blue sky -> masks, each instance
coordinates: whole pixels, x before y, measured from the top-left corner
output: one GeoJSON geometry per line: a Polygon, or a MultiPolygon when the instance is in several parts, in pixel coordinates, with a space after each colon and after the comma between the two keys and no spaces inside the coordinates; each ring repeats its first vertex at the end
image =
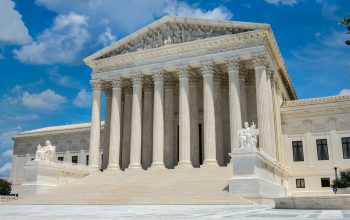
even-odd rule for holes
{"type": "Polygon", "coordinates": [[[83,64],[82,59],[98,50],[161,17],[168,14],[206,18],[268,23],[272,25],[273,30],[299,98],[307,98],[345,94],[350,94],[350,47],[345,45],[345,27],[339,25],[339,19],[350,12],[350,1],[346,0],[218,0],[214,1],[204,0],[197,1],[165,0],[25,0],[18,1],[0,0],[0,68],[1,72],[0,89],[0,175],[8,176],[11,169],[12,142],[11,137],[22,131],[48,126],[85,122],[90,120],[91,89],[89,83],[91,70],[83,64]]]}

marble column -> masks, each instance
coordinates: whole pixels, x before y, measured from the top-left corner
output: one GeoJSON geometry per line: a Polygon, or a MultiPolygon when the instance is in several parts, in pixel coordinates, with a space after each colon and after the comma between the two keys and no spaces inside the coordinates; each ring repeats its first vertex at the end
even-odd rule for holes
{"type": "Polygon", "coordinates": [[[222,111],[221,113],[222,107],[222,98],[221,83],[223,76],[219,69],[215,69],[215,71],[213,81],[213,90],[215,99],[214,100],[215,120],[216,140],[216,157],[217,161],[220,166],[224,166],[225,164],[225,153],[223,145],[223,124],[222,111]]]}
{"type": "MultiPolygon", "coordinates": [[[[121,80],[122,79],[118,78],[112,81],[112,89],[111,112],[111,123],[110,128],[109,145],[108,166],[108,170],[119,169],[119,165],[121,137],[121,125],[122,117],[121,119],[122,103],[122,89],[121,80]]],[[[106,157],[105,155],[104,158],[106,157]]]]}
{"type": "Polygon", "coordinates": [[[101,111],[102,86],[102,81],[92,80],[91,83],[93,90],[92,110],[91,123],[90,138],[89,159],[89,166],[95,169],[99,169],[99,155],[100,141],[101,111]]]}
{"type": "Polygon", "coordinates": [[[194,167],[199,167],[200,165],[199,137],[199,131],[198,110],[198,94],[199,74],[195,73],[196,72],[191,72],[190,75],[190,85],[189,89],[190,95],[190,122],[191,132],[190,136],[191,142],[191,162],[194,167]]]}
{"type": "Polygon", "coordinates": [[[234,148],[238,148],[239,146],[239,137],[238,132],[242,127],[241,107],[240,98],[240,91],[239,68],[239,60],[238,58],[235,58],[231,59],[226,61],[226,62],[228,70],[229,80],[229,96],[230,126],[231,148],[231,152],[232,152],[234,148]]]}
{"type": "Polygon", "coordinates": [[[216,141],[215,118],[215,112],[213,92],[213,63],[204,63],[206,64],[201,64],[201,68],[203,76],[203,111],[204,133],[204,165],[217,165],[216,154],[216,141]]]}
{"type": "Polygon", "coordinates": [[[282,155],[283,149],[282,138],[281,115],[280,108],[282,104],[282,102],[281,98],[279,94],[279,87],[278,83],[277,78],[275,75],[272,81],[272,94],[274,107],[275,129],[276,132],[275,135],[276,142],[275,140],[276,146],[276,156],[277,160],[281,162],[282,155]]]}
{"type": "Polygon", "coordinates": [[[131,130],[131,118],[132,98],[132,87],[130,83],[125,83],[125,84],[123,88],[124,97],[123,112],[123,126],[122,147],[122,154],[120,159],[121,161],[121,168],[125,170],[128,166],[130,162],[130,150],[131,130]]]}
{"type": "Polygon", "coordinates": [[[143,103],[143,107],[142,128],[142,156],[141,162],[143,169],[147,169],[147,168],[151,167],[152,162],[153,142],[153,88],[154,84],[153,86],[152,78],[146,76],[143,80],[143,88],[144,92],[143,103]]]}
{"type": "Polygon", "coordinates": [[[247,121],[248,121],[247,108],[246,91],[246,79],[248,72],[248,71],[245,66],[242,65],[241,64],[239,69],[240,71],[239,79],[240,91],[239,95],[240,97],[241,111],[241,115],[242,121],[241,119],[242,124],[247,121]]]}
{"type": "Polygon", "coordinates": [[[164,168],[164,76],[163,71],[162,71],[155,73],[152,75],[154,80],[154,104],[153,125],[153,157],[152,168],[164,168]]]}
{"type": "Polygon", "coordinates": [[[190,120],[189,97],[189,73],[188,75],[189,67],[183,67],[179,68],[177,72],[179,76],[179,161],[178,165],[181,166],[191,167],[190,154],[190,120]]]}
{"type": "Polygon", "coordinates": [[[130,155],[130,163],[129,168],[141,168],[141,151],[142,129],[142,79],[140,75],[137,75],[132,78],[133,88],[132,109],[131,128],[131,132],[130,155]]]}
{"type": "Polygon", "coordinates": [[[265,55],[262,55],[254,57],[255,65],[255,74],[256,86],[257,108],[258,123],[259,135],[259,148],[263,149],[263,150],[271,155],[272,154],[270,141],[271,137],[270,132],[269,104],[267,90],[268,92],[267,85],[267,74],[266,69],[267,63],[267,59],[265,55]]]}
{"type": "Polygon", "coordinates": [[[165,132],[164,141],[164,159],[165,167],[168,168],[174,168],[175,163],[175,159],[174,154],[175,154],[174,135],[174,83],[173,79],[168,78],[165,82],[165,92],[164,97],[165,95],[164,102],[165,106],[164,113],[164,128],[165,132]]]}
{"type": "Polygon", "coordinates": [[[231,151],[231,147],[230,128],[230,122],[229,103],[229,96],[228,79],[228,75],[224,73],[223,77],[222,86],[222,103],[222,107],[220,113],[222,114],[223,126],[223,142],[224,148],[225,164],[227,164],[230,162],[230,158],[229,154],[231,151]]]}
{"type": "Polygon", "coordinates": [[[272,155],[275,159],[277,156],[277,152],[276,154],[277,149],[276,142],[276,130],[275,119],[275,115],[274,98],[272,92],[272,82],[271,82],[273,78],[273,71],[269,70],[268,69],[267,84],[267,90],[268,106],[269,112],[268,110],[269,116],[269,124],[270,140],[271,157],[272,155]]]}
{"type": "Polygon", "coordinates": [[[106,169],[108,165],[109,156],[110,144],[110,126],[111,114],[112,94],[112,90],[111,86],[107,83],[105,83],[104,88],[105,86],[106,100],[105,120],[104,127],[104,145],[103,154],[102,169],[106,169]]]}

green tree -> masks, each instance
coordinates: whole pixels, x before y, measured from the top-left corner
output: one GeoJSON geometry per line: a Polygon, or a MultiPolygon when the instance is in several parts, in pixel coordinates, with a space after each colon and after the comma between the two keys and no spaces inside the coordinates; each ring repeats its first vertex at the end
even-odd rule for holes
{"type": "MultiPolygon", "coordinates": [[[[347,32],[346,34],[350,34],[350,14],[348,14],[348,15],[340,20],[340,23],[345,26],[346,26],[348,31],[347,32]]],[[[348,45],[350,45],[350,39],[349,39],[344,42],[348,45]]]]}
{"type": "Polygon", "coordinates": [[[347,169],[340,172],[340,178],[337,178],[339,179],[333,181],[333,186],[334,186],[338,188],[343,188],[350,187],[350,169],[347,169]]]}
{"type": "Polygon", "coordinates": [[[10,182],[5,179],[0,178],[0,195],[9,195],[11,193],[11,189],[12,185],[11,182],[10,182]]]}

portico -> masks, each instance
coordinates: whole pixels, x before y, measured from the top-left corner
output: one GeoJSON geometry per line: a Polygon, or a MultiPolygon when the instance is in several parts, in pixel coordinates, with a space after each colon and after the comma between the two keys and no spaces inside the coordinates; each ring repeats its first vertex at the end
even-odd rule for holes
{"type": "MultiPolygon", "coordinates": [[[[271,101],[276,89],[271,87],[289,81],[288,74],[281,72],[281,63],[270,53],[276,49],[264,24],[223,22],[222,30],[211,26],[211,21],[207,24],[201,19],[182,20],[177,17],[165,17],[87,58],[84,61],[93,68],[91,84],[93,89],[93,103],[90,142],[90,167],[99,167],[101,100],[102,91],[106,92],[106,108],[104,138],[104,169],[137,169],[211,166],[226,166],[229,162],[229,153],[240,145],[238,132],[244,121],[255,122],[259,131],[259,146],[272,156],[276,157],[276,144],[274,136],[276,132],[275,102],[271,101]],[[196,24],[197,32],[188,32],[187,28],[196,24]],[[175,28],[182,28],[181,34],[177,33],[175,28]]],[[[289,86],[287,92],[289,96],[295,95],[293,88],[289,86]]],[[[277,95],[281,96],[281,91],[277,91],[277,95]]]]}

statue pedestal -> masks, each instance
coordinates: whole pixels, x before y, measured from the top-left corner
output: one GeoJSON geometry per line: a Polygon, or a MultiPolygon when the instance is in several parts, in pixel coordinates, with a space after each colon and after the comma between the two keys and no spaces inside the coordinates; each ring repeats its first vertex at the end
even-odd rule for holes
{"type": "Polygon", "coordinates": [[[229,192],[236,195],[253,198],[272,198],[285,196],[286,192],[285,186],[288,183],[283,179],[287,179],[287,174],[278,164],[275,159],[261,150],[254,148],[250,148],[240,148],[236,149],[230,154],[231,158],[231,163],[233,167],[233,175],[229,182],[229,192]]]}
{"type": "Polygon", "coordinates": [[[91,171],[89,167],[84,165],[67,163],[68,162],[61,162],[39,161],[28,161],[24,168],[24,173],[25,181],[20,185],[16,189],[16,193],[18,193],[20,197],[38,194],[42,193],[47,192],[53,189],[57,186],[66,184],[84,176],[88,175],[91,171]]]}

